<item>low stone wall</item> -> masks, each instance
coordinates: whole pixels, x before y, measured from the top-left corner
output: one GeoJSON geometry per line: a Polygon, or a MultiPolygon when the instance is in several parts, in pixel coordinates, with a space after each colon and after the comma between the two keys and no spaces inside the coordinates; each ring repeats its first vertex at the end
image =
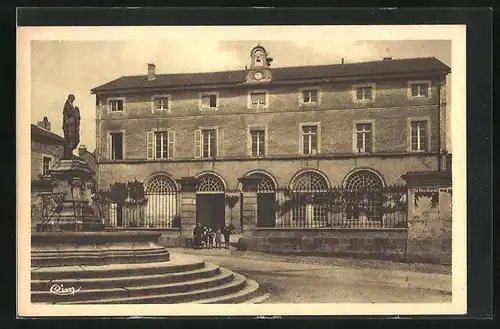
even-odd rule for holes
{"type": "Polygon", "coordinates": [[[160,238],[159,239],[159,244],[160,244],[167,247],[177,247],[181,246],[181,240],[180,233],[180,229],[170,229],[168,230],[161,230],[162,234],[160,238]]]}
{"type": "Polygon", "coordinates": [[[161,229],[147,228],[109,228],[109,227],[105,230],[110,231],[119,231],[123,230],[128,231],[146,231],[162,233],[158,240],[159,244],[166,247],[175,247],[184,246],[184,239],[181,239],[181,232],[179,228],[165,228],[161,229]]]}
{"type": "Polygon", "coordinates": [[[405,261],[405,256],[407,244],[407,229],[334,229],[330,228],[326,229],[262,228],[257,228],[252,236],[243,238],[243,240],[249,250],[274,253],[289,254],[315,255],[334,256],[342,256],[400,261],[405,261]]]}

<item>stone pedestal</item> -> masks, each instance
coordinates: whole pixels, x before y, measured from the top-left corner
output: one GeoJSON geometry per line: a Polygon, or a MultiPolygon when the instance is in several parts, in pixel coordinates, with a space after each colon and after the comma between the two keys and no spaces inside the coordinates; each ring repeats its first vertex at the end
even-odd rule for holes
{"type": "Polygon", "coordinates": [[[193,230],[195,226],[196,222],[196,191],[197,179],[194,177],[183,177],[177,181],[181,186],[181,238],[180,240],[181,246],[186,246],[186,238],[192,238],[193,234],[193,230]]]}
{"type": "Polygon", "coordinates": [[[55,185],[54,192],[63,194],[63,196],[59,206],[61,210],[54,214],[47,224],[37,223],[37,231],[100,231],[104,230],[104,224],[101,218],[97,217],[89,204],[87,189],[89,189],[92,178],[94,173],[84,161],[79,159],[72,159],[57,161],[50,171],[50,175],[55,185]]]}
{"type": "Polygon", "coordinates": [[[451,264],[451,256],[452,248],[451,244],[452,230],[452,195],[451,172],[410,172],[402,177],[407,181],[408,191],[408,240],[407,245],[406,260],[410,262],[427,262],[445,264],[451,264]]]}
{"type": "Polygon", "coordinates": [[[238,179],[242,185],[243,197],[243,216],[242,221],[243,227],[243,231],[242,233],[244,237],[252,236],[254,232],[257,225],[257,187],[261,180],[260,178],[252,177],[243,177],[238,179]]]}

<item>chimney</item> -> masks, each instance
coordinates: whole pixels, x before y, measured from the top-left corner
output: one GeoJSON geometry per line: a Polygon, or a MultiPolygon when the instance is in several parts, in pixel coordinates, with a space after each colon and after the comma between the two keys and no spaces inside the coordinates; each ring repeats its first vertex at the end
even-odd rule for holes
{"type": "Polygon", "coordinates": [[[78,149],[78,156],[81,157],[87,152],[87,149],[85,145],[80,145],[78,149]]]}
{"type": "Polygon", "coordinates": [[[341,64],[344,64],[344,58],[341,58],[341,64]]]}
{"type": "Polygon", "coordinates": [[[150,63],[146,65],[148,65],[148,81],[151,81],[156,79],[155,72],[155,65],[150,63]]]}
{"type": "Polygon", "coordinates": [[[43,120],[38,122],[37,125],[38,126],[46,130],[50,131],[51,129],[51,124],[47,117],[44,117],[43,120]]]}
{"type": "Polygon", "coordinates": [[[384,57],[383,59],[384,61],[388,60],[392,60],[392,57],[384,57]]]}

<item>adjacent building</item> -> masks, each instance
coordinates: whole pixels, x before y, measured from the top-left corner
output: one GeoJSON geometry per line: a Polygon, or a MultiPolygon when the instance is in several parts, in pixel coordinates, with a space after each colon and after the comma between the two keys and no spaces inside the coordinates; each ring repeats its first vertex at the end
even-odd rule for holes
{"type": "MultiPolygon", "coordinates": [[[[384,58],[379,61],[296,67],[272,67],[266,49],[259,45],[250,50],[249,65],[244,70],[179,74],[156,74],[155,64],[148,64],[147,74],[121,77],[91,90],[96,96],[96,152],[99,188],[105,188],[114,183],[137,180],[143,182],[149,198],[144,210],[143,226],[170,227],[174,216],[180,213],[181,177],[196,177],[196,220],[211,226],[220,225],[232,220],[237,226],[245,208],[240,177],[256,177],[260,179],[257,202],[259,210],[259,225],[270,227],[278,225],[281,219],[276,208],[279,191],[283,187],[298,191],[367,188],[378,188],[404,183],[401,175],[413,171],[434,171],[443,169],[442,156],[445,150],[446,76],[451,69],[434,57],[401,59],[384,58]]],[[[328,216],[321,207],[305,206],[290,214],[291,220],[300,219],[328,225],[328,216]]],[[[118,212],[120,206],[113,206],[108,225],[127,225],[118,212]]]]}

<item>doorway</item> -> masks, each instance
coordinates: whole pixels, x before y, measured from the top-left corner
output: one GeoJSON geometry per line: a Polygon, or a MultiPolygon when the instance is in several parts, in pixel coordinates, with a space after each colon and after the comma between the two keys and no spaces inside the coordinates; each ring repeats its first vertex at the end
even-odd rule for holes
{"type": "Polygon", "coordinates": [[[215,230],[217,226],[221,229],[225,224],[225,204],[224,193],[218,194],[197,194],[196,199],[196,220],[200,223],[202,227],[212,228],[212,230],[215,230]]]}
{"type": "Polygon", "coordinates": [[[276,227],[276,193],[257,193],[257,223],[258,227],[276,227]]]}

